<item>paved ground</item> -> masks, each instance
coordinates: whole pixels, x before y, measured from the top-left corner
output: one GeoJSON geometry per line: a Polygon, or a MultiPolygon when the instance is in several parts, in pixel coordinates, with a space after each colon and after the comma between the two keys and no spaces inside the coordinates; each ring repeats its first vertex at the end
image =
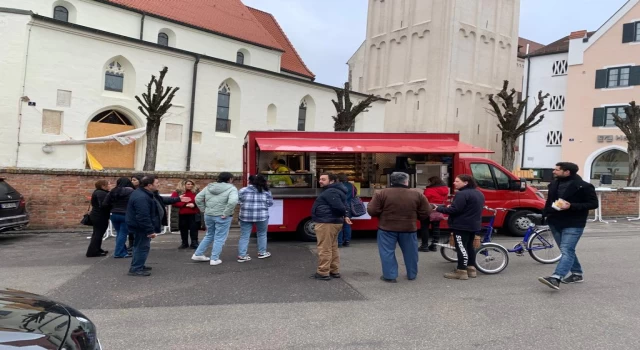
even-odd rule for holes
{"type": "MultiPolygon", "coordinates": [[[[437,253],[421,253],[419,278],[414,282],[401,277],[398,284],[385,284],[378,279],[381,273],[375,240],[370,235],[354,241],[353,246],[342,250],[343,279],[326,282],[307,279],[314,269],[313,245],[279,239],[268,243],[273,258],[240,264],[234,260],[238,237],[232,233],[222,257],[224,264],[214,267],[189,261],[191,251],[177,251],[177,235],[164,235],[154,241],[148,265],[154,268],[152,278],[126,277],[128,261],[109,258],[84,258],[88,240],[81,234],[0,235],[0,287],[12,287],[43,294],[78,307],[97,323],[101,340],[106,349],[422,349],[430,348],[454,349],[533,349],[548,348],[571,349],[640,349],[640,270],[637,266],[640,242],[640,223],[605,224],[591,225],[579,246],[579,254],[586,273],[586,283],[564,286],[558,293],[536,282],[536,276],[551,274],[554,266],[538,264],[528,256],[512,256],[509,266],[500,274],[467,281],[452,281],[442,278],[442,274],[454,268],[437,253]]],[[[497,238],[504,246],[511,246],[518,240],[511,238],[497,238]]],[[[105,249],[112,250],[113,242],[112,238],[105,243],[105,249]]],[[[254,239],[249,250],[256,251],[254,239]]]]}

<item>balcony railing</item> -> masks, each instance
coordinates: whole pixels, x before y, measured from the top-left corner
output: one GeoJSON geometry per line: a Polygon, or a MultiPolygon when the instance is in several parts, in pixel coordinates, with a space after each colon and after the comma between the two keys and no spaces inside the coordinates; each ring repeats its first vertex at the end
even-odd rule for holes
{"type": "Polygon", "coordinates": [[[230,133],[231,125],[231,120],[229,119],[225,119],[217,118],[216,121],[216,132],[230,133]]]}

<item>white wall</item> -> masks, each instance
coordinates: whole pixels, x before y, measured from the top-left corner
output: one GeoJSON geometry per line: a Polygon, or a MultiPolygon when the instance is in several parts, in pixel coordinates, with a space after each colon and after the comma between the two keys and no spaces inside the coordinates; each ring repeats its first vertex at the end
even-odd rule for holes
{"type": "MultiPolygon", "coordinates": [[[[268,49],[231,39],[166,21],[147,15],[144,22],[144,31],[143,40],[156,43],[159,31],[166,28],[170,29],[175,35],[176,48],[235,62],[237,53],[241,48],[250,52],[250,65],[264,69],[279,72],[281,51],[268,49]]],[[[54,7],[58,5],[66,6],[70,11],[76,11],[76,19],[69,21],[80,25],[138,39],[140,38],[141,21],[142,16],[135,12],[88,0],[2,0],[2,7],[29,10],[46,17],[52,17],[54,7]]]]}
{"type": "MultiPolygon", "coordinates": [[[[544,120],[534,128],[527,132],[524,141],[523,163],[517,163],[524,168],[553,168],[557,162],[561,161],[562,155],[562,146],[547,146],[547,135],[549,131],[558,130],[563,131],[564,111],[552,111],[550,107],[551,96],[564,96],[566,102],[567,88],[567,75],[553,75],[553,66],[555,62],[568,59],[568,53],[562,53],[551,55],[531,57],[531,67],[529,75],[529,98],[527,109],[529,115],[538,102],[538,91],[551,94],[544,107],[548,109],[544,114],[544,120]]],[[[529,63],[528,59],[525,63],[525,77],[523,93],[526,94],[527,78],[527,71],[529,63]]]]}
{"type": "Polygon", "coordinates": [[[0,138],[2,146],[0,150],[0,162],[8,166],[15,166],[16,156],[16,148],[3,146],[17,144],[18,140],[19,101],[22,91],[22,82],[24,74],[24,63],[28,38],[28,28],[26,23],[30,20],[30,16],[5,13],[0,13],[0,42],[2,46],[0,53],[0,74],[1,78],[0,99],[0,138]]]}
{"type": "MultiPolygon", "coordinates": [[[[180,90],[173,101],[174,106],[164,121],[160,131],[157,170],[185,170],[194,58],[165,51],[124,42],[52,24],[35,21],[32,31],[25,94],[38,103],[36,107],[24,107],[21,154],[18,166],[48,168],[85,168],[85,146],[54,146],[54,153],[44,154],[41,149],[45,142],[85,138],[88,123],[97,113],[110,109],[116,109],[130,117],[138,128],[146,124],[139,110],[133,95],[143,93],[152,73],[157,75],[164,65],[170,68],[165,85],[178,86],[180,90]],[[125,80],[135,71],[134,89],[131,94],[104,91],[104,65],[116,56],[125,57],[133,67],[125,72],[125,80]],[[63,110],[63,127],[61,135],[42,135],[42,113],[43,109],[63,110]],[[183,126],[182,142],[165,142],[165,123],[179,124],[183,126]],[[56,106],[57,89],[73,91],[71,107],[63,108],[56,106]]],[[[332,130],[333,122],[331,117],[335,112],[331,99],[336,97],[332,89],[220,63],[202,60],[199,66],[194,127],[194,131],[202,132],[202,143],[193,145],[192,171],[240,171],[242,167],[242,145],[247,130],[267,130],[267,107],[273,103],[277,109],[277,129],[297,129],[298,108],[302,98],[310,96],[312,108],[308,109],[309,130],[332,130]],[[218,86],[227,79],[233,79],[231,100],[232,134],[215,132],[218,86]]],[[[382,131],[384,123],[384,102],[378,102],[356,121],[356,131],[382,131]]],[[[10,102],[16,107],[17,90],[21,83],[17,81],[10,84],[14,88],[0,90],[0,101],[7,101],[0,105],[0,113],[6,111],[16,121],[16,112],[9,109],[10,102]]],[[[20,43],[24,37],[26,16],[21,16],[22,22],[15,23],[9,34],[11,42],[20,43]]],[[[3,134],[1,152],[8,155],[16,152],[16,142],[3,134]]],[[[11,59],[0,61],[6,71],[20,71],[20,54],[11,59]]],[[[135,163],[137,169],[141,169],[144,162],[144,139],[138,143],[135,163]]],[[[12,166],[9,157],[1,157],[0,166],[12,166]]]]}

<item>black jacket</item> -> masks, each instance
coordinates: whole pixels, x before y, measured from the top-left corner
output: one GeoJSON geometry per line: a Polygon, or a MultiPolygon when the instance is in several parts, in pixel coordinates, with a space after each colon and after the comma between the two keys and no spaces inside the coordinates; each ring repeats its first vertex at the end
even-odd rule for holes
{"type": "Polygon", "coordinates": [[[479,190],[466,187],[462,187],[455,195],[449,207],[441,206],[437,207],[436,211],[449,215],[448,222],[449,228],[456,230],[476,232],[481,231],[482,221],[482,214],[485,203],[485,199],[483,194],[479,190]]]}
{"type": "Polygon", "coordinates": [[[121,187],[111,190],[104,200],[103,206],[110,208],[112,214],[113,213],[125,215],[127,210],[127,205],[131,194],[134,190],[133,188],[125,187],[121,187]]]}
{"type": "Polygon", "coordinates": [[[147,235],[161,232],[161,222],[162,218],[160,216],[162,211],[159,204],[155,198],[153,193],[143,188],[139,187],[130,196],[127,207],[126,218],[126,223],[130,232],[147,235]]]}
{"type": "Polygon", "coordinates": [[[312,220],[316,223],[323,223],[344,224],[344,217],[348,214],[345,204],[346,202],[347,190],[345,186],[339,183],[334,183],[324,188],[323,190],[314,203],[312,209],[312,220]]]}
{"type": "Polygon", "coordinates": [[[598,208],[598,200],[595,188],[592,184],[586,182],[578,175],[574,175],[569,178],[564,180],[554,180],[548,187],[549,191],[544,211],[548,224],[555,226],[557,228],[584,228],[589,214],[589,211],[598,208]],[[552,208],[553,202],[559,199],[558,192],[558,188],[561,181],[570,181],[562,197],[562,199],[570,203],[570,208],[567,210],[558,211],[552,208]]]}
{"type": "Polygon", "coordinates": [[[101,189],[97,189],[92,193],[91,200],[91,207],[90,215],[95,219],[104,219],[109,217],[109,207],[105,207],[103,204],[104,200],[109,192],[101,189]]]}
{"type": "Polygon", "coordinates": [[[166,207],[167,205],[171,205],[173,204],[181,201],[181,197],[165,197],[160,195],[158,191],[157,191],[155,192],[154,193],[154,197],[161,203],[163,203],[162,209],[164,214],[161,220],[162,225],[164,226],[168,226],[168,217],[166,207]]]}

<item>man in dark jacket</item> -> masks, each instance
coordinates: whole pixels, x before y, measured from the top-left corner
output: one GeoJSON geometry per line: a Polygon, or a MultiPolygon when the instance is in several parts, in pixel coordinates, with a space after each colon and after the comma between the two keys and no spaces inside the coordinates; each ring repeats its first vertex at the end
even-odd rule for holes
{"type": "MultiPolygon", "coordinates": [[[[318,265],[317,272],[310,277],[322,280],[329,280],[332,278],[340,278],[339,269],[340,262],[337,237],[345,221],[347,214],[347,210],[345,205],[346,199],[346,188],[338,182],[337,175],[333,174],[322,174],[319,179],[319,183],[323,190],[314,203],[312,209],[312,219],[315,224],[315,231],[317,239],[318,259],[318,265]]],[[[350,222],[347,217],[347,222],[350,222]]]]}
{"type": "Polygon", "coordinates": [[[368,215],[379,218],[379,226],[377,234],[377,239],[383,274],[381,280],[391,283],[397,283],[398,265],[395,253],[397,244],[401,248],[409,280],[413,280],[417,277],[418,267],[417,221],[429,218],[431,210],[426,197],[419,192],[408,188],[409,175],[401,172],[395,172],[390,175],[391,187],[375,193],[367,207],[368,215]]]}
{"type": "Polygon", "coordinates": [[[553,275],[546,277],[539,277],[538,280],[549,287],[558,290],[560,283],[576,283],[583,282],[583,272],[575,252],[576,246],[584,230],[588,216],[590,210],[598,208],[599,204],[594,185],[584,181],[577,173],[579,169],[576,164],[567,162],[559,162],[553,172],[555,179],[549,186],[549,190],[544,212],[556,242],[560,247],[562,255],[553,275]],[[567,276],[570,271],[571,275],[567,276]]]}
{"type": "Polygon", "coordinates": [[[469,277],[474,278],[478,275],[475,266],[475,258],[474,239],[476,244],[480,244],[481,235],[482,214],[485,202],[484,195],[477,188],[477,184],[473,176],[465,174],[458,175],[454,182],[454,187],[458,190],[454,197],[450,207],[440,206],[436,207],[436,211],[449,215],[448,222],[449,228],[453,231],[458,261],[457,269],[451,273],[446,273],[443,277],[451,279],[468,280],[469,277]]]}
{"type": "MultiPolygon", "coordinates": [[[[151,268],[145,266],[146,261],[150,250],[150,240],[156,237],[161,230],[162,224],[162,218],[164,214],[163,203],[154,197],[154,192],[158,190],[159,182],[155,176],[145,176],[141,181],[139,187],[131,194],[127,205],[126,222],[129,232],[134,233],[134,242],[133,257],[128,275],[135,276],[149,276],[151,268]]],[[[190,201],[186,196],[182,201],[190,201]]]]}

